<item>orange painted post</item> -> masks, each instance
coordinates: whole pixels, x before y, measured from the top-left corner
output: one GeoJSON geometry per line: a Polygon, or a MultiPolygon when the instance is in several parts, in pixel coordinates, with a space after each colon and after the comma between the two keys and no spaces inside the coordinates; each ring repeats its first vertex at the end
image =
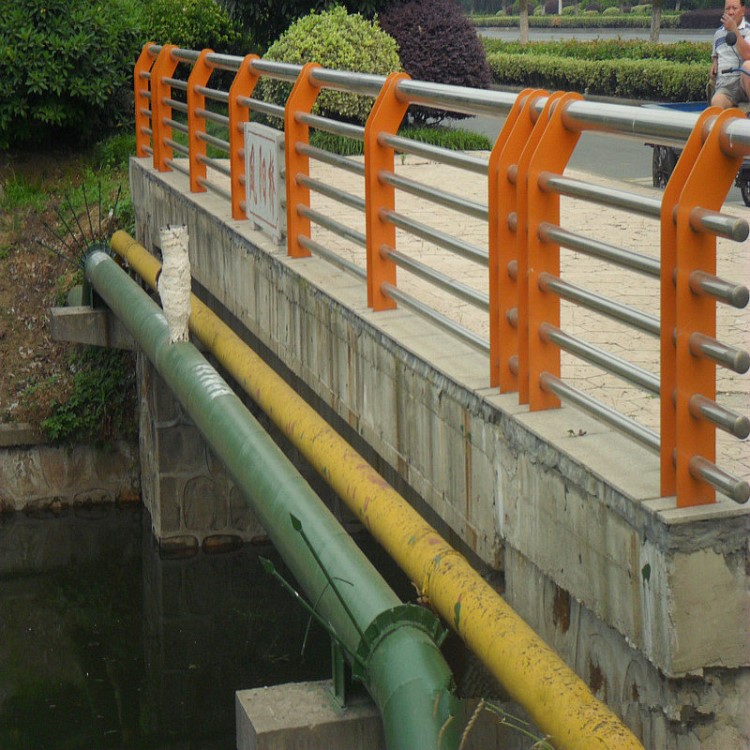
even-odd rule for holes
{"type": "Polygon", "coordinates": [[[149,127],[150,119],[148,112],[151,108],[149,100],[147,95],[150,89],[149,76],[155,57],[150,51],[153,42],[148,42],[143,46],[134,70],[135,131],[136,135],[136,157],[144,157],[148,155],[146,150],[151,141],[147,131],[149,127]]]}
{"type": "Polygon", "coordinates": [[[715,502],[715,489],[690,474],[689,465],[692,456],[700,456],[715,462],[715,426],[709,422],[692,416],[689,406],[691,395],[698,394],[714,400],[716,394],[715,363],[704,356],[691,353],[690,337],[696,332],[715,338],[716,326],[716,301],[711,297],[694,293],[690,286],[690,273],[698,269],[714,275],[716,271],[716,237],[709,232],[693,230],[690,220],[690,212],[697,206],[716,211],[720,209],[742,161],[742,157],[727,156],[722,148],[722,128],[730,119],[745,116],[738,110],[725,110],[718,115],[682,190],[677,209],[676,310],[676,488],[678,508],[715,502]]]}
{"type": "Polygon", "coordinates": [[[307,257],[311,253],[300,244],[298,238],[302,236],[310,238],[311,232],[310,220],[298,213],[298,207],[310,207],[310,190],[297,182],[297,176],[309,176],[309,157],[296,151],[296,144],[309,144],[309,126],[296,120],[296,113],[310,113],[320,92],[320,87],[312,82],[310,73],[320,65],[316,63],[306,63],[300,72],[286,103],[284,119],[287,213],[287,240],[288,254],[293,257],[307,257]]]}
{"type": "Polygon", "coordinates": [[[196,89],[200,87],[205,87],[213,71],[213,67],[206,59],[214,51],[210,49],[203,49],[199,55],[189,76],[187,87],[189,160],[190,188],[191,192],[205,192],[206,188],[204,184],[207,174],[207,167],[201,157],[205,158],[207,153],[207,143],[198,136],[206,133],[206,118],[198,112],[206,107],[206,97],[196,89]]]}
{"type": "Polygon", "coordinates": [[[560,326],[560,298],[552,292],[542,290],[538,282],[540,275],[545,272],[555,276],[560,276],[560,259],[559,244],[541,241],[538,228],[545,222],[555,225],[560,224],[560,197],[557,193],[540,188],[540,174],[545,171],[561,176],[580,138],[580,133],[567,129],[563,122],[563,113],[570,103],[584,99],[579,93],[566,93],[554,102],[550,111],[549,121],[529,162],[527,186],[528,207],[527,257],[528,273],[527,299],[529,408],[533,411],[559,407],[559,398],[542,389],[539,377],[543,371],[560,378],[560,349],[553,343],[542,339],[540,332],[542,324],[549,323],[556,327],[560,326]]]}
{"type": "Polygon", "coordinates": [[[543,110],[537,119],[519,159],[516,180],[517,202],[518,200],[516,241],[517,257],[517,278],[516,282],[518,303],[518,383],[519,403],[524,404],[529,403],[529,306],[528,291],[529,287],[528,276],[529,271],[528,254],[528,173],[530,163],[549,121],[552,105],[563,96],[565,92],[555,92],[548,96],[543,110]]]}
{"type": "Polygon", "coordinates": [[[230,86],[228,104],[230,157],[232,219],[247,219],[247,214],[243,204],[246,200],[246,188],[244,178],[245,163],[244,142],[244,123],[250,120],[250,112],[248,107],[241,105],[238,101],[240,97],[251,97],[259,78],[253,67],[253,61],[259,59],[258,55],[250,54],[244,58],[230,86]]]}
{"type": "Polygon", "coordinates": [[[676,297],[675,272],[677,265],[677,232],[675,212],[684,186],[703,145],[703,130],[708,119],[717,115],[721,110],[717,108],[710,108],[702,112],[682,152],[663,194],[661,206],[660,229],[660,258],[661,268],[660,291],[660,440],[660,495],[665,496],[674,495],[676,491],[676,470],[674,458],[676,443],[676,423],[675,400],[677,371],[676,366],[676,351],[674,334],[676,325],[676,297]]]}
{"type": "Polygon", "coordinates": [[[173,148],[164,142],[172,137],[172,128],[164,121],[172,118],[172,108],[164,102],[171,97],[171,86],[163,80],[172,77],[179,61],[170,54],[178,47],[174,45],[164,45],[161,50],[152,69],[151,78],[152,141],[154,167],[159,171],[171,171],[166,162],[173,158],[173,148]]]}
{"type": "Polygon", "coordinates": [[[396,249],[396,228],[383,219],[382,212],[395,210],[395,189],[379,179],[380,172],[394,173],[394,149],[378,143],[379,133],[396,134],[408,108],[408,102],[399,100],[396,91],[399,82],[411,79],[407,73],[392,73],[386,80],[375,102],[365,125],[364,143],[365,147],[366,259],[367,267],[367,304],[376,311],[396,308],[396,302],[381,291],[384,283],[396,285],[396,264],[381,255],[381,248],[396,249]]]}
{"type": "Polygon", "coordinates": [[[491,386],[500,388],[501,392],[518,391],[517,373],[512,366],[512,361],[518,357],[518,327],[510,322],[518,310],[518,297],[517,274],[511,270],[517,268],[518,198],[517,166],[535,124],[534,109],[538,98],[548,96],[547,92],[540,90],[526,90],[525,97],[519,96],[520,110],[493,167],[497,174],[497,195],[496,237],[497,259],[493,264],[497,265],[496,286],[496,301],[490,305],[496,305],[495,319],[498,327],[491,342],[491,386]],[[495,373],[498,380],[492,379],[495,373]]]}
{"type": "Polygon", "coordinates": [[[502,156],[524,105],[532,92],[530,88],[519,93],[494,144],[488,163],[488,244],[490,363],[490,385],[497,388],[500,384],[501,358],[500,354],[503,331],[500,288],[502,270],[502,246],[500,240],[500,225],[503,220],[507,228],[507,215],[515,210],[515,191],[512,183],[506,182],[508,189],[504,202],[500,198],[500,181],[502,156]]]}

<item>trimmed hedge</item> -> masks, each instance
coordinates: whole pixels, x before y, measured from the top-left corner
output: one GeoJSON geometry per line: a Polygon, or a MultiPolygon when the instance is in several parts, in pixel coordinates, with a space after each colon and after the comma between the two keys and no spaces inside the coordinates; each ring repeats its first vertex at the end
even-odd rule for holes
{"type": "Polygon", "coordinates": [[[625,41],[617,39],[584,41],[576,40],[541,42],[531,42],[525,45],[515,41],[509,42],[486,38],[481,41],[487,53],[538,55],[543,54],[582,60],[602,60],[625,59],[641,60],[650,59],[661,59],[677,63],[694,63],[709,64],[712,46],[710,42],[678,42],[667,44],[653,43],[641,40],[629,40],[625,41]]]}
{"type": "MultiPolygon", "coordinates": [[[[591,16],[575,15],[570,16],[548,15],[541,16],[529,15],[529,26],[533,28],[650,28],[651,22],[651,17],[647,15],[591,16]]],[[[517,28],[520,22],[520,16],[494,16],[487,18],[471,18],[472,23],[478,27],[517,28]]],[[[680,17],[675,15],[662,15],[661,24],[661,29],[680,28],[680,17]]]]}
{"type": "Polygon", "coordinates": [[[575,91],[595,95],[675,102],[705,99],[708,63],[673,63],[661,60],[579,60],[548,55],[532,55],[492,53],[488,58],[495,82],[502,85],[541,87],[553,90],[575,91]]]}

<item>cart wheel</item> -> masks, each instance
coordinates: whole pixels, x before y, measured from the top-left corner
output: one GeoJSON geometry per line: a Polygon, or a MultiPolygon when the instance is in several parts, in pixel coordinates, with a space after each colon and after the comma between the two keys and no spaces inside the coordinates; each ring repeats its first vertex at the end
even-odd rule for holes
{"type": "Polygon", "coordinates": [[[740,182],[739,186],[740,190],[745,206],[750,207],[750,179],[745,179],[740,182]]]}
{"type": "Polygon", "coordinates": [[[658,146],[653,146],[652,163],[652,181],[654,187],[661,188],[665,187],[674,169],[677,162],[677,153],[672,147],[658,146]]]}

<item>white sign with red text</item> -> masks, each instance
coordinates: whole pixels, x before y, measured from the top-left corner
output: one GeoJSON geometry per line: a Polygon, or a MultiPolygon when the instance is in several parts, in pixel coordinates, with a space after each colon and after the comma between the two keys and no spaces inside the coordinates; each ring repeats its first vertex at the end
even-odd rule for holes
{"type": "Polygon", "coordinates": [[[256,226],[270,235],[279,244],[285,232],[286,218],[282,206],[282,200],[285,196],[285,188],[281,175],[284,162],[283,142],[284,138],[283,132],[257,123],[245,123],[245,161],[246,213],[256,226]]]}

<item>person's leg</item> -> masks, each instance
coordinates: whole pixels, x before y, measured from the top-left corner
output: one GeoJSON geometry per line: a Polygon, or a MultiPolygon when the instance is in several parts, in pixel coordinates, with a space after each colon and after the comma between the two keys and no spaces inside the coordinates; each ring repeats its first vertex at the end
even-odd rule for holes
{"type": "Polygon", "coordinates": [[[725,109],[735,106],[735,102],[731,99],[726,90],[722,88],[716,91],[712,97],[710,102],[711,106],[716,106],[725,109]]]}
{"type": "Polygon", "coordinates": [[[740,81],[745,101],[750,101],[750,60],[748,60],[743,63],[742,68],[747,73],[740,73],[740,81]]]}

